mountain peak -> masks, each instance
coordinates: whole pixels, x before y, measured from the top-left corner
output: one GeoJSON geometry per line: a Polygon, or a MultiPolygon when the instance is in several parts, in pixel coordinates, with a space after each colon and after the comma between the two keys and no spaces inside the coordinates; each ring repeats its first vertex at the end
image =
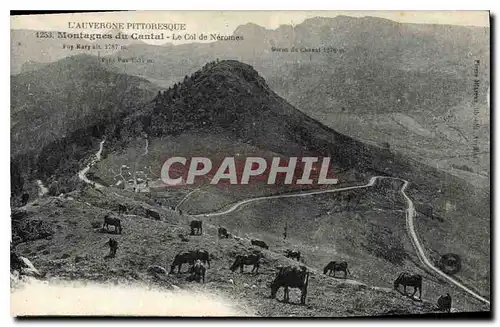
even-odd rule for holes
{"type": "Polygon", "coordinates": [[[209,68],[208,73],[211,74],[224,74],[230,76],[239,77],[247,81],[251,82],[256,81],[260,81],[265,84],[264,80],[254,68],[250,65],[241,62],[236,60],[221,60],[223,61],[216,62],[209,68]]]}
{"type": "Polygon", "coordinates": [[[192,85],[202,85],[219,90],[229,90],[247,93],[251,88],[254,92],[258,90],[268,93],[270,90],[265,81],[252,66],[236,60],[217,60],[208,63],[189,77],[184,79],[184,82],[179,85],[180,88],[189,87],[192,85]]]}
{"type": "Polygon", "coordinates": [[[387,19],[378,17],[370,16],[356,17],[344,15],[339,15],[334,17],[315,17],[306,19],[302,24],[309,26],[315,26],[337,24],[364,24],[368,23],[392,25],[398,24],[397,22],[387,19]]]}
{"type": "Polygon", "coordinates": [[[239,25],[234,31],[233,35],[243,35],[246,37],[256,37],[256,36],[264,34],[267,30],[267,29],[261,26],[254,23],[246,23],[248,24],[239,25]]]}

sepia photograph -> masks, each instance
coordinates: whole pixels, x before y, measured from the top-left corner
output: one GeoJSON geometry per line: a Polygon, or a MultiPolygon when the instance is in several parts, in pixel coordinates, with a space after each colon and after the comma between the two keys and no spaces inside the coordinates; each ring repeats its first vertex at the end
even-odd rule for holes
{"type": "Polygon", "coordinates": [[[11,317],[243,317],[260,318],[420,318],[435,319],[461,317],[491,318],[491,240],[490,11],[222,11],[124,11],[27,14],[19,11],[10,14],[10,308],[11,317]]]}

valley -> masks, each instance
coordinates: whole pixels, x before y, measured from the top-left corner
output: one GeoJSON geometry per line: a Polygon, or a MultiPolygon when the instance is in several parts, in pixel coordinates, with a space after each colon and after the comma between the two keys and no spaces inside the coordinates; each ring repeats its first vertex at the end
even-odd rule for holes
{"type": "MultiPolygon", "coordinates": [[[[438,296],[451,293],[454,313],[490,311],[490,258],[489,111],[482,109],[478,158],[470,159],[466,67],[442,62],[435,53],[431,62],[397,55],[386,56],[380,48],[409,49],[429,57],[424,50],[415,48],[410,38],[391,39],[394,33],[408,36],[419,35],[438,53],[448,53],[462,63],[459,53],[471,45],[461,44],[445,49],[434,42],[430,31],[421,32],[417,27],[370,18],[352,19],[340,17],[332,20],[310,19],[292,30],[307,35],[321,25],[339,29],[360,24],[349,40],[340,34],[337,41],[347,52],[312,62],[283,62],[277,65],[262,46],[256,46],[251,58],[245,59],[250,34],[267,41],[284,39],[291,31],[286,25],[271,32],[250,24],[240,27],[233,34],[245,36],[238,53],[229,53],[222,43],[154,46],[142,44],[130,45],[127,51],[104,55],[108,63],[89,55],[75,55],[10,76],[13,86],[11,116],[12,138],[11,168],[13,248],[46,274],[45,279],[147,286],[167,291],[204,292],[238,304],[246,314],[260,316],[339,317],[420,314],[435,314],[438,296]],[[230,156],[239,162],[251,157],[288,159],[295,157],[331,157],[329,168],[338,180],[337,184],[290,185],[279,179],[273,185],[260,178],[245,184],[210,184],[211,175],[202,176],[195,184],[165,185],[162,181],[162,165],[171,157],[206,157],[217,163],[230,156]],[[270,299],[270,285],[280,266],[306,266],[311,275],[306,306],[282,303],[283,292],[278,292],[278,299],[270,299]],[[186,273],[177,274],[169,269],[176,254],[194,250],[208,250],[211,263],[204,283],[188,282],[186,273]],[[394,280],[402,271],[423,276],[422,301],[394,291],[394,280]],[[236,256],[258,252],[264,254],[258,274],[229,270],[236,256]],[[329,261],[347,261],[352,275],[329,277],[322,272],[329,261]],[[154,58],[147,69],[138,62],[125,67],[113,65],[112,59],[137,56],[154,58]],[[445,273],[441,259],[449,253],[461,258],[460,270],[452,274],[445,273]],[[118,218],[124,231],[120,234],[102,227],[105,215],[118,218]],[[380,30],[387,35],[383,45],[370,42],[369,30],[380,30]],[[119,241],[117,256],[107,255],[107,242],[110,237],[119,241]],[[203,235],[190,234],[190,224],[194,219],[203,222],[203,235]],[[284,256],[289,248],[303,253],[299,262],[284,256]],[[227,238],[218,237],[218,229],[223,225],[231,235],[227,238]],[[151,274],[151,266],[160,266],[166,273],[151,274]],[[261,240],[270,247],[258,248],[251,240],[261,240]],[[20,203],[26,193],[31,199],[26,205],[20,203]],[[261,63],[254,63],[257,54],[264,54],[261,63]],[[381,62],[394,59],[394,67],[381,62]]],[[[479,42],[475,56],[485,56],[481,29],[450,29],[479,42]]],[[[314,43],[301,42],[300,48],[317,49],[314,43]]],[[[291,302],[298,303],[298,291],[291,290],[291,302]]],[[[284,43],[276,42],[276,48],[289,47],[284,43]]]]}

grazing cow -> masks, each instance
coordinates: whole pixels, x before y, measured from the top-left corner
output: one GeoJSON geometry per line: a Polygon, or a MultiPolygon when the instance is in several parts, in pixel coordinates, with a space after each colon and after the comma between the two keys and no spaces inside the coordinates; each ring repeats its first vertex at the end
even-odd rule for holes
{"type": "Polygon", "coordinates": [[[109,230],[109,225],[111,225],[115,227],[115,234],[117,231],[120,235],[122,232],[121,220],[120,219],[116,217],[112,217],[111,215],[107,214],[104,217],[103,229],[106,228],[106,230],[109,230]]]}
{"type": "Polygon", "coordinates": [[[149,209],[147,209],[146,213],[148,217],[150,217],[156,220],[161,220],[161,217],[159,213],[153,210],[149,209]]]}
{"type": "Polygon", "coordinates": [[[300,261],[301,254],[300,251],[298,251],[288,250],[290,249],[286,250],[285,255],[287,258],[296,259],[298,261],[300,261]]]}
{"type": "Polygon", "coordinates": [[[28,203],[29,199],[29,195],[28,193],[24,193],[22,196],[21,201],[21,206],[25,206],[28,203]]]}
{"type": "Polygon", "coordinates": [[[399,285],[402,284],[404,288],[404,294],[407,295],[406,288],[407,286],[411,286],[414,287],[414,291],[412,295],[410,296],[413,298],[418,289],[419,291],[419,299],[421,299],[422,291],[422,276],[418,274],[413,275],[406,272],[401,272],[397,278],[394,282],[394,289],[397,290],[399,285]]]}
{"type": "Polygon", "coordinates": [[[443,311],[451,312],[452,299],[449,293],[447,293],[446,296],[440,296],[438,299],[438,310],[443,311]]]}
{"type": "Polygon", "coordinates": [[[104,244],[109,245],[110,251],[108,255],[105,257],[109,258],[113,258],[117,255],[116,254],[118,247],[118,241],[112,238],[111,238],[104,244]]]}
{"type": "Polygon", "coordinates": [[[122,204],[118,204],[118,212],[120,215],[126,213],[127,209],[127,207],[126,206],[122,204]]]}
{"type": "Polygon", "coordinates": [[[235,260],[231,267],[230,266],[230,270],[234,272],[238,267],[240,268],[240,272],[243,273],[245,264],[246,265],[253,265],[252,274],[253,272],[257,273],[260,266],[260,263],[262,258],[262,254],[260,253],[253,253],[255,254],[243,255],[237,255],[235,260]]]}
{"type": "Polygon", "coordinates": [[[208,251],[200,250],[196,250],[178,254],[174,257],[173,263],[171,265],[171,269],[170,273],[173,273],[176,266],[178,267],[178,273],[182,272],[181,271],[182,264],[186,263],[189,264],[193,265],[196,260],[200,260],[201,262],[206,263],[208,264],[208,268],[210,268],[210,262],[209,255],[208,251]]]}
{"type": "Polygon", "coordinates": [[[196,220],[194,220],[190,222],[191,234],[192,235],[201,235],[203,234],[202,227],[202,221],[196,220]],[[195,234],[195,230],[196,228],[196,232],[195,234]]]}
{"type": "Polygon", "coordinates": [[[260,240],[258,240],[252,239],[251,242],[252,245],[258,246],[265,249],[269,249],[268,245],[264,242],[260,240]]]}
{"type": "Polygon", "coordinates": [[[221,238],[229,238],[229,235],[226,228],[222,227],[219,227],[218,230],[218,237],[221,238]]]}
{"type": "Polygon", "coordinates": [[[344,278],[346,278],[348,274],[352,275],[348,268],[348,263],[346,262],[341,262],[331,261],[324,269],[324,274],[330,273],[329,274],[330,277],[333,270],[333,275],[335,278],[335,272],[338,271],[343,271],[344,273],[344,278]]]}
{"type": "Polygon", "coordinates": [[[301,298],[300,303],[305,304],[307,294],[307,290],[309,278],[309,273],[305,266],[297,267],[288,266],[286,267],[280,267],[279,271],[275,278],[271,284],[271,298],[275,298],[276,294],[280,287],[284,287],[284,302],[289,303],[289,288],[297,288],[301,290],[301,298]]]}
{"type": "Polygon", "coordinates": [[[204,250],[197,250],[191,252],[195,253],[195,258],[192,260],[201,260],[203,264],[208,264],[208,268],[210,268],[210,256],[208,251],[204,250]]]}
{"type": "Polygon", "coordinates": [[[178,267],[178,273],[180,273],[181,272],[182,264],[187,263],[192,263],[192,254],[191,252],[187,252],[185,253],[181,253],[176,255],[171,265],[171,268],[170,273],[173,273],[176,266],[178,267]]]}
{"type": "Polygon", "coordinates": [[[204,284],[205,280],[206,269],[204,266],[201,262],[200,260],[197,260],[195,264],[190,267],[189,272],[190,272],[190,276],[188,277],[188,281],[195,281],[200,282],[201,279],[204,284]]]}

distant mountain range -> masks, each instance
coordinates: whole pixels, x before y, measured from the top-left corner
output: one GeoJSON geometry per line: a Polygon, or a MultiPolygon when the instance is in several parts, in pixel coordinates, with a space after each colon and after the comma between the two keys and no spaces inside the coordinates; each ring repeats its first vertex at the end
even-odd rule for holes
{"type": "MultiPolygon", "coordinates": [[[[456,155],[460,156],[456,164],[468,166],[472,171],[488,175],[488,157],[480,156],[480,162],[470,160],[473,138],[479,137],[480,152],[484,153],[489,147],[489,112],[487,101],[489,86],[489,28],[445,25],[407,24],[374,17],[355,18],[346,16],[332,18],[312,18],[294,26],[283,25],[273,31],[251,23],[239,26],[232,35],[244,37],[242,41],[185,44],[156,46],[139,42],[127,44],[127,50],[101,52],[100,55],[108,59],[118,72],[143,77],[165,88],[172,86],[210,61],[227,59],[240,61],[252,65],[267,81],[271,89],[301,111],[346,135],[380,144],[389,143],[392,147],[430,164],[436,164],[444,168],[450,167],[447,158],[456,155]],[[474,117],[472,105],[474,90],[474,64],[477,59],[481,63],[478,67],[479,89],[479,117],[474,117]],[[144,58],[151,62],[116,63],[117,58],[144,58]],[[298,52],[275,52],[273,48],[290,49],[296,47],[298,52]],[[300,52],[301,49],[318,49],[322,52],[300,52]],[[478,118],[479,129],[473,127],[474,118],[478,118]]],[[[33,37],[33,31],[14,31],[12,33],[13,71],[38,69],[44,62],[53,61],[70,54],[60,49],[60,42],[41,42],[33,37]],[[16,40],[28,48],[38,47],[41,51],[31,51],[15,44],[16,40]]]]}

